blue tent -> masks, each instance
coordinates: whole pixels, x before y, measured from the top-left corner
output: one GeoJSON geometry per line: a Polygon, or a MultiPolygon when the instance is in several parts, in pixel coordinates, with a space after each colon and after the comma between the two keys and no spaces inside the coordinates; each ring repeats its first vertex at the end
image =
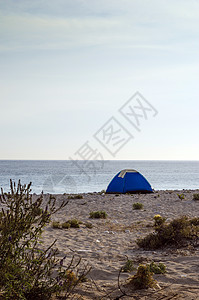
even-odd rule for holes
{"type": "Polygon", "coordinates": [[[112,179],[107,188],[106,193],[149,193],[153,192],[152,188],[148,181],[146,180],[144,176],[139,173],[138,171],[131,169],[130,170],[126,169],[121,171],[112,179]]]}

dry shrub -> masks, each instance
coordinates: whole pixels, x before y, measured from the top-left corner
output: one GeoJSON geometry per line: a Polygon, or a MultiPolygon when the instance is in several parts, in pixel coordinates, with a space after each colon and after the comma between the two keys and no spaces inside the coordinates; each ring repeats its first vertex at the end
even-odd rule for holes
{"type": "Polygon", "coordinates": [[[102,219],[106,219],[107,217],[107,215],[105,211],[93,211],[91,212],[90,213],[90,218],[96,219],[100,219],[98,218],[102,219]]]}
{"type": "Polygon", "coordinates": [[[133,210],[141,210],[143,208],[143,204],[138,202],[137,203],[133,203],[133,210]]]}
{"type": "Polygon", "coordinates": [[[198,199],[199,201],[199,193],[195,193],[197,194],[193,194],[193,200],[197,201],[198,199]]]}
{"type": "MultiPolygon", "coordinates": [[[[31,192],[31,183],[28,185],[21,185],[20,180],[17,186],[10,181],[10,192],[5,194],[1,188],[0,202],[2,206],[0,218],[0,293],[3,299],[16,300],[31,300],[35,299],[40,300],[49,300],[53,294],[65,293],[65,295],[69,295],[74,288],[80,281],[79,279],[75,281],[70,270],[74,271],[78,274],[81,258],[75,261],[74,256],[71,260],[68,265],[63,264],[66,257],[60,259],[58,256],[58,250],[55,246],[55,240],[47,249],[42,249],[40,239],[45,226],[50,223],[51,217],[57,212],[68,204],[63,202],[60,206],[56,207],[56,200],[54,196],[49,196],[49,198],[44,204],[43,194],[34,201],[31,192]]],[[[86,275],[89,270],[86,266],[82,268],[81,274],[86,275]]],[[[54,222],[54,227],[59,227],[59,223],[54,222]]]]}
{"type": "Polygon", "coordinates": [[[168,224],[163,223],[158,226],[155,227],[155,232],[151,233],[145,237],[137,240],[137,242],[138,246],[148,250],[161,248],[169,245],[173,245],[179,247],[186,245],[188,243],[194,242],[198,239],[199,227],[199,218],[188,219],[186,216],[184,216],[177,219],[175,219],[168,224]]]}
{"type": "Polygon", "coordinates": [[[150,266],[148,265],[139,265],[138,269],[136,274],[130,278],[129,283],[135,289],[145,289],[151,287],[153,287],[156,283],[156,282],[153,278],[153,274],[150,269],[150,266]]]}

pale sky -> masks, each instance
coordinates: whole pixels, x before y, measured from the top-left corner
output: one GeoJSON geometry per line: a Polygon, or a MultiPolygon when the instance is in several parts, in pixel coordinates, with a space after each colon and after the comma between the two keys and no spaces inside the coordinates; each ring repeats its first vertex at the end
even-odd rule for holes
{"type": "Polygon", "coordinates": [[[77,151],[88,141],[87,145],[96,151],[89,157],[94,158],[97,152],[105,159],[162,159],[199,160],[199,89],[198,85],[199,71],[199,0],[63,0],[31,0],[0,0],[0,100],[1,105],[0,124],[1,136],[0,159],[70,159],[79,159],[77,151]],[[151,111],[147,118],[140,117],[140,132],[133,126],[118,110],[138,91],[152,105],[156,114],[151,111]],[[96,134],[106,123],[114,128],[114,124],[107,123],[112,118],[121,124],[124,131],[130,133],[134,138],[119,146],[120,140],[125,139],[124,132],[115,129],[122,138],[110,146],[106,136],[101,136],[102,142],[96,139],[96,134]]]}

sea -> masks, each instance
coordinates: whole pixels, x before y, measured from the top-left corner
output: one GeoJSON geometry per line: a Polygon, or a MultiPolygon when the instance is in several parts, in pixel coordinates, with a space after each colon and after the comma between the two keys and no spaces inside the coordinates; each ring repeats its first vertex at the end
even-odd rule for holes
{"type": "Polygon", "coordinates": [[[94,161],[50,160],[0,160],[0,187],[2,187],[5,192],[8,192],[10,188],[10,179],[17,184],[20,179],[21,184],[27,184],[32,181],[31,189],[33,193],[40,194],[41,192],[54,194],[65,193],[80,193],[99,192],[106,189],[112,178],[122,169],[134,169],[141,172],[155,190],[171,190],[194,189],[199,189],[199,161],[174,161],[126,160],[94,161]]]}

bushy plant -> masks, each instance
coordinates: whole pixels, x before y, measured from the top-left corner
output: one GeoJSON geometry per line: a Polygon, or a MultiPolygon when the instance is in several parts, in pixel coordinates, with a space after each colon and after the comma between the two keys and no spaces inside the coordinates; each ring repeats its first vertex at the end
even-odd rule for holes
{"type": "Polygon", "coordinates": [[[107,217],[107,215],[105,211],[94,211],[90,212],[90,218],[97,218],[106,219],[107,217]]]}
{"type": "Polygon", "coordinates": [[[61,222],[55,221],[52,222],[52,227],[55,229],[61,229],[62,227],[63,226],[59,223],[61,222]]]}
{"type": "Polygon", "coordinates": [[[67,270],[66,273],[65,281],[64,279],[61,283],[61,284],[65,286],[67,288],[72,287],[78,280],[78,278],[75,273],[71,270],[67,270]]]}
{"type": "Polygon", "coordinates": [[[137,203],[133,203],[133,210],[139,210],[143,208],[143,204],[138,202],[137,203]]]}
{"type": "Polygon", "coordinates": [[[83,224],[87,227],[85,228],[92,229],[93,228],[93,224],[89,222],[87,222],[83,224]]]}
{"type": "Polygon", "coordinates": [[[106,193],[106,190],[102,189],[104,190],[100,190],[102,191],[98,193],[101,195],[106,193]]]}
{"type": "MultiPolygon", "coordinates": [[[[50,197],[44,205],[43,194],[37,199],[33,200],[31,193],[31,184],[22,186],[19,181],[17,186],[10,181],[10,193],[4,193],[1,188],[0,202],[2,206],[1,212],[0,223],[1,230],[0,233],[0,289],[3,299],[15,300],[22,299],[26,299],[30,300],[34,299],[41,300],[50,299],[53,293],[59,293],[63,291],[69,292],[69,288],[61,283],[68,280],[68,267],[64,266],[63,262],[65,258],[61,259],[57,259],[58,250],[54,247],[56,240],[46,249],[42,249],[40,238],[45,226],[50,222],[51,216],[68,204],[63,202],[59,207],[56,207],[56,199],[50,197]]],[[[75,267],[72,260],[70,264],[70,269],[75,267]]]]}
{"type": "Polygon", "coordinates": [[[191,221],[189,221],[191,225],[198,226],[199,224],[199,217],[195,217],[191,219],[189,220],[191,221]]]}
{"type": "Polygon", "coordinates": [[[155,262],[151,262],[149,266],[151,272],[155,274],[164,274],[166,271],[166,266],[162,263],[160,263],[156,264],[155,262]]]}
{"type": "Polygon", "coordinates": [[[67,220],[67,222],[63,222],[61,225],[61,228],[64,229],[68,229],[72,226],[71,225],[67,220]]]}
{"type": "Polygon", "coordinates": [[[135,270],[134,264],[132,260],[128,259],[127,260],[122,268],[122,272],[133,272],[131,271],[135,270]]]}
{"type": "Polygon", "coordinates": [[[193,200],[197,201],[198,199],[199,201],[199,193],[195,193],[197,194],[193,194],[193,200]]]}
{"type": "Polygon", "coordinates": [[[83,195],[79,194],[75,195],[70,195],[69,194],[68,199],[83,199],[83,195]]]}
{"type": "Polygon", "coordinates": [[[76,219],[72,219],[67,221],[69,223],[71,228],[78,228],[81,226],[79,224],[81,223],[76,219]]]}
{"type": "Polygon", "coordinates": [[[82,224],[82,222],[76,219],[72,219],[70,220],[69,220],[65,222],[62,223],[55,221],[52,222],[52,227],[56,229],[63,229],[76,228],[80,228],[80,224],[82,224]]]}
{"type": "Polygon", "coordinates": [[[199,227],[197,218],[192,219],[190,220],[185,216],[184,216],[177,219],[175,219],[168,224],[163,223],[159,226],[155,226],[155,232],[151,233],[145,237],[137,240],[137,242],[138,246],[148,250],[152,249],[156,249],[160,248],[164,246],[171,245],[177,246],[179,247],[184,245],[186,241],[192,242],[190,241],[195,241],[199,236],[199,227]]]}
{"type": "Polygon", "coordinates": [[[183,200],[185,198],[184,194],[177,194],[180,200],[183,200]]]}
{"type": "Polygon", "coordinates": [[[156,215],[153,217],[154,221],[154,226],[156,227],[162,225],[166,220],[166,218],[165,218],[160,215],[156,215]]]}
{"type": "Polygon", "coordinates": [[[138,270],[137,268],[137,273],[133,276],[132,277],[129,282],[133,287],[135,289],[145,289],[154,286],[156,282],[153,278],[153,274],[150,269],[149,265],[139,265],[138,270]]]}

